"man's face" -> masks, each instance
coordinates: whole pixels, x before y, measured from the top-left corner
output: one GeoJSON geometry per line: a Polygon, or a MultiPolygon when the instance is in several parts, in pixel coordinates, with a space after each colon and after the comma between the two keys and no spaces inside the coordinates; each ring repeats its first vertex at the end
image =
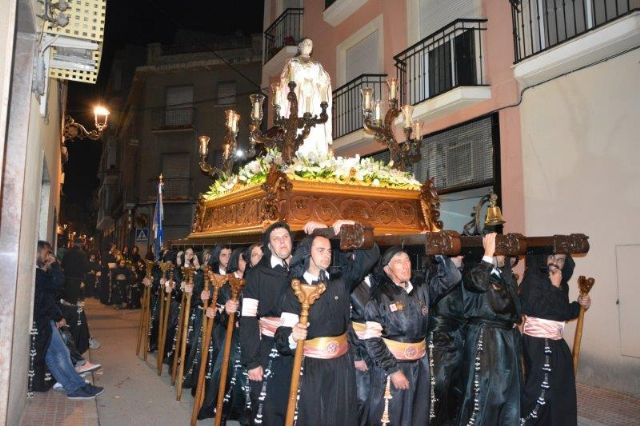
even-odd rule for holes
{"type": "Polygon", "coordinates": [[[547,258],[547,266],[548,266],[550,270],[556,269],[561,271],[563,268],[565,264],[566,259],[566,255],[562,254],[556,254],[554,255],[549,255],[547,258]]]}
{"type": "Polygon", "coordinates": [[[270,242],[269,245],[270,250],[278,257],[282,259],[286,259],[290,256],[292,248],[292,243],[290,235],[287,229],[283,228],[275,228],[271,233],[269,239],[270,242]]]}
{"type": "Polygon", "coordinates": [[[311,247],[311,259],[312,263],[316,265],[320,270],[327,270],[331,264],[332,256],[332,251],[330,242],[327,238],[321,237],[316,237],[313,241],[311,247]]]}
{"type": "Polygon", "coordinates": [[[225,248],[221,250],[219,257],[219,261],[221,266],[225,268],[228,266],[229,261],[231,253],[231,249],[227,248],[225,248]]]}
{"type": "Polygon", "coordinates": [[[46,264],[50,255],[51,255],[51,248],[47,246],[44,247],[38,250],[37,257],[37,259],[38,265],[42,266],[46,264]]]}
{"type": "Polygon", "coordinates": [[[409,257],[407,253],[403,252],[400,252],[393,256],[388,265],[383,268],[388,277],[392,279],[395,283],[403,283],[409,281],[411,277],[411,262],[409,257]]]}
{"type": "Polygon", "coordinates": [[[185,253],[185,258],[187,261],[191,261],[193,258],[194,254],[192,250],[191,249],[187,249],[185,253]]]}

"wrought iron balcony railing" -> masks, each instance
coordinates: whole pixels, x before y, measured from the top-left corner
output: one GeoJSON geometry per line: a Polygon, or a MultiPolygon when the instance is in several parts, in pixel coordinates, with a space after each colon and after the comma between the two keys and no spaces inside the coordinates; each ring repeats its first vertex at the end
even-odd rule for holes
{"type": "Polygon", "coordinates": [[[188,129],[193,127],[194,121],[194,107],[166,107],[168,108],[153,111],[152,124],[154,130],[188,129]]]}
{"type": "Polygon", "coordinates": [[[536,54],[558,45],[573,38],[614,20],[640,7],[640,1],[636,0],[510,0],[512,11],[513,30],[515,59],[516,63],[536,54]]]}
{"type": "Polygon", "coordinates": [[[485,85],[483,73],[483,31],[486,31],[487,19],[458,19],[428,36],[394,57],[400,84],[400,94],[402,103],[406,103],[414,105],[441,94],[459,86],[478,86],[485,85]]]}
{"type": "MultiPolygon", "coordinates": [[[[191,179],[186,177],[164,177],[163,194],[163,199],[167,201],[174,201],[189,200],[194,197],[191,191],[191,179]]],[[[146,195],[149,200],[156,200],[157,194],[158,182],[156,178],[148,180],[146,188],[146,195]]]]}
{"type": "Polygon", "coordinates": [[[333,137],[336,139],[363,128],[363,120],[362,99],[360,90],[364,87],[372,87],[374,90],[374,95],[375,99],[383,99],[383,88],[387,75],[385,74],[363,74],[338,88],[333,91],[332,108],[332,117],[333,137]]]}
{"type": "Polygon", "coordinates": [[[278,17],[264,33],[264,63],[266,63],[278,53],[283,47],[297,45],[301,38],[302,32],[303,8],[288,8],[278,17]]]}

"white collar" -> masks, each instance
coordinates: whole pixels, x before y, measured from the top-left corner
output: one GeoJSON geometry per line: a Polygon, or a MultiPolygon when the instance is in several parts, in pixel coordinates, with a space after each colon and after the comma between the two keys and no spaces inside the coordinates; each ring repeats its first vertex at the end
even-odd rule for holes
{"type": "Polygon", "coordinates": [[[368,287],[371,287],[371,275],[367,275],[364,279],[365,280],[363,280],[368,287]]]}
{"type": "Polygon", "coordinates": [[[303,275],[304,280],[309,284],[310,284],[315,281],[317,281],[319,280],[319,276],[315,276],[309,272],[307,270],[303,275]]]}
{"type": "Polygon", "coordinates": [[[405,287],[403,287],[397,284],[396,285],[402,289],[408,294],[412,294],[411,293],[413,289],[412,283],[409,281],[407,281],[405,287]]]}
{"type": "Polygon", "coordinates": [[[220,265],[218,266],[220,275],[226,275],[226,268],[225,268],[220,265]]]}
{"type": "Polygon", "coordinates": [[[236,271],[233,273],[235,278],[240,279],[242,278],[239,273],[239,271],[236,271]]]}
{"type": "Polygon", "coordinates": [[[283,266],[283,262],[286,263],[284,260],[273,254],[272,254],[270,259],[271,267],[274,268],[279,265],[279,266],[283,266]]]}

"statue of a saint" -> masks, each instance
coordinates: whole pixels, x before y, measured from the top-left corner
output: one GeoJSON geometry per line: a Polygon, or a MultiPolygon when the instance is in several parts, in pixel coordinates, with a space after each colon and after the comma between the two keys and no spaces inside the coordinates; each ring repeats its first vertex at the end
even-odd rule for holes
{"type": "Polygon", "coordinates": [[[281,107],[280,111],[283,117],[289,117],[289,103],[286,98],[289,92],[288,83],[293,80],[296,84],[295,92],[298,100],[298,116],[307,112],[318,116],[321,112],[320,102],[328,102],[327,114],[330,116],[326,123],[312,127],[309,135],[298,149],[297,154],[309,159],[325,158],[328,154],[329,146],[332,142],[332,121],[331,116],[332,106],[332,93],[330,77],[321,64],[310,57],[313,46],[312,39],[306,38],[298,44],[298,55],[290,59],[285,66],[280,77],[280,86],[278,103],[281,107]]]}

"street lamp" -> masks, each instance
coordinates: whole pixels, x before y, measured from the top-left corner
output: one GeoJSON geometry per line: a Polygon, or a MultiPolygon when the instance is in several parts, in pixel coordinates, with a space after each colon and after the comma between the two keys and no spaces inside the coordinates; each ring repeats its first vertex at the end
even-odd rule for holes
{"type": "Polygon", "coordinates": [[[76,122],[71,116],[66,116],[63,132],[64,140],[84,139],[97,140],[101,138],[105,129],[106,129],[108,124],[109,110],[103,106],[98,105],[94,107],[94,121],[96,129],[90,131],[86,129],[86,127],[81,124],[76,122]]]}

